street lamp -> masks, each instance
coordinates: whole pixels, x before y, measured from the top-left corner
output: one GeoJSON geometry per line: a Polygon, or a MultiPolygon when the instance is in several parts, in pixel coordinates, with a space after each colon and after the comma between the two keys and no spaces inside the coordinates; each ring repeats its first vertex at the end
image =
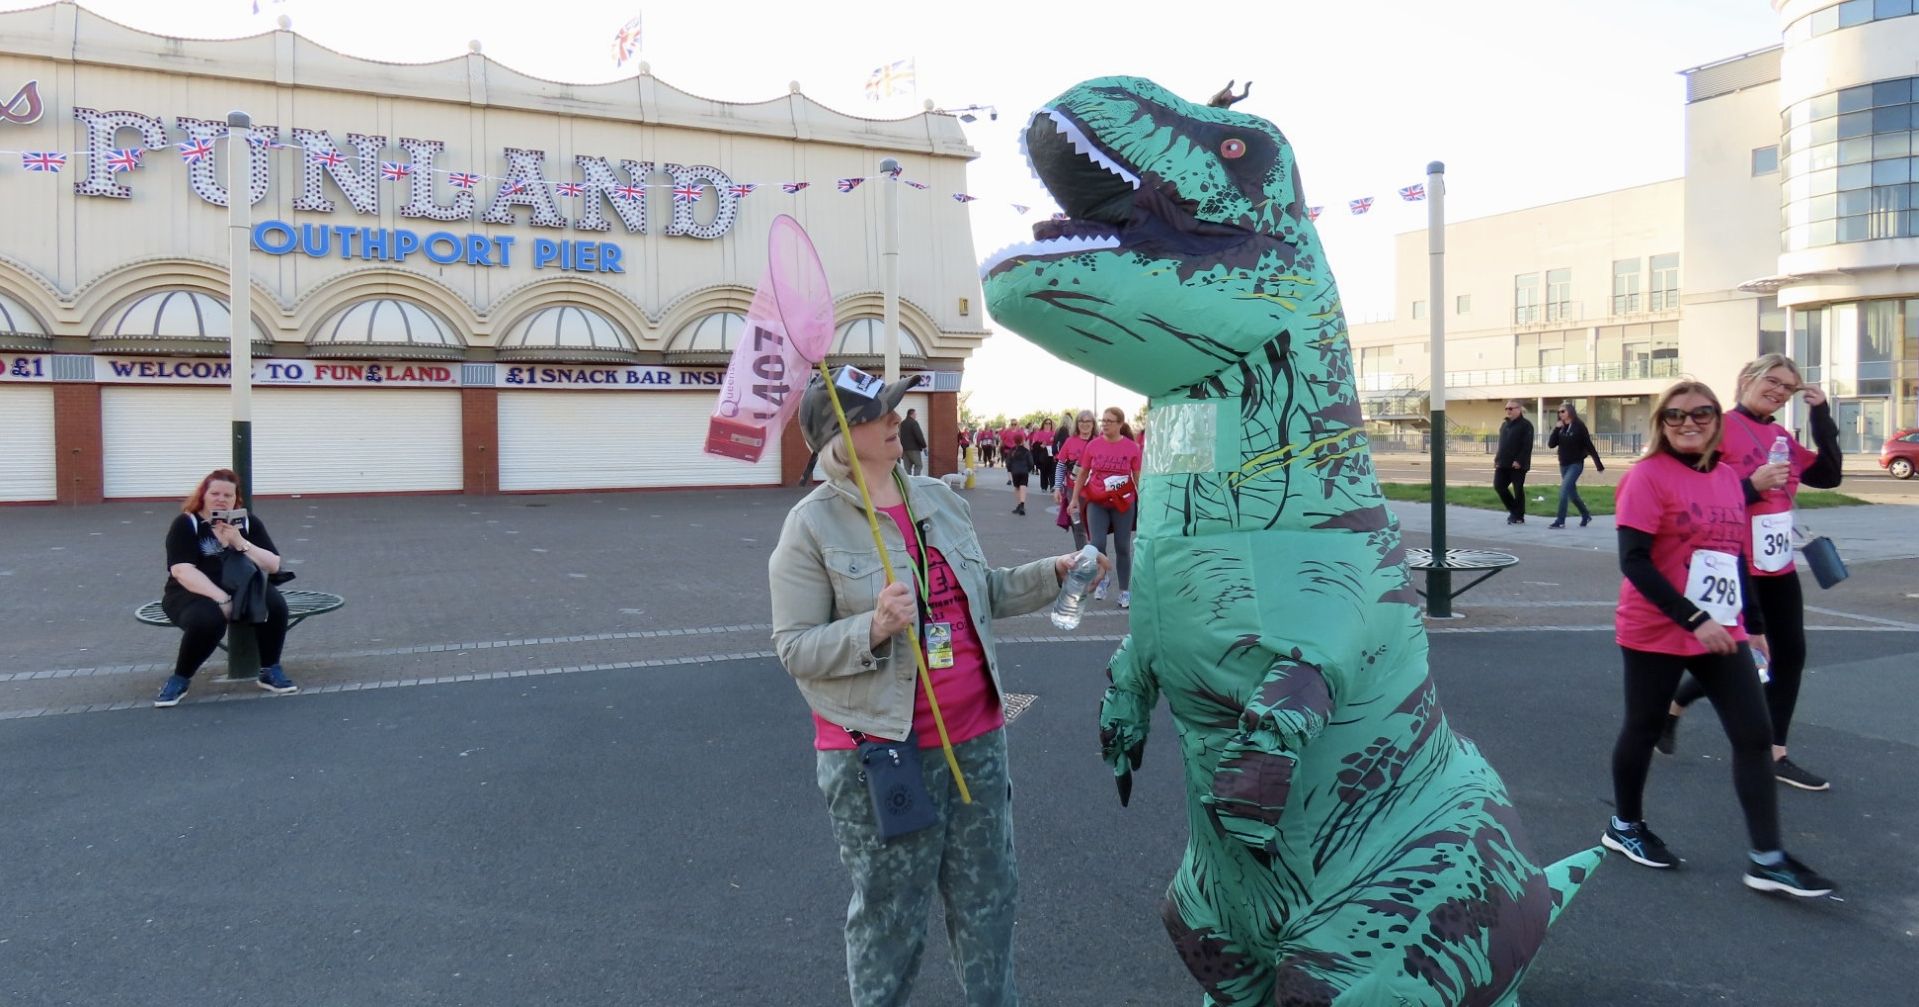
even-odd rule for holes
{"type": "Polygon", "coordinates": [[[957,115],[961,122],[969,124],[978,121],[978,113],[985,112],[990,120],[996,121],[999,115],[996,106],[991,105],[975,104],[953,109],[937,109],[940,113],[957,115]]]}

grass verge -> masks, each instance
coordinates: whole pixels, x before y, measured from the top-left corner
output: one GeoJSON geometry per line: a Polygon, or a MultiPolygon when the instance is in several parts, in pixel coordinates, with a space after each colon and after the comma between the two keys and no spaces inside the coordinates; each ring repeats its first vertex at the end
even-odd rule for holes
{"type": "MultiPolygon", "coordinates": [[[[1491,487],[1450,485],[1446,489],[1446,502],[1450,505],[1497,511],[1505,509],[1491,487]]],[[[1820,490],[1801,490],[1796,497],[1796,506],[1803,510],[1868,504],[1867,501],[1836,492],[1820,490]]],[[[1579,488],[1580,496],[1594,514],[1609,515],[1615,513],[1614,486],[1597,485],[1579,488]]],[[[1412,502],[1431,502],[1430,483],[1384,483],[1382,489],[1389,500],[1412,502]]],[[[1527,486],[1529,513],[1538,514],[1541,507],[1557,510],[1558,482],[1527,486]]]]}

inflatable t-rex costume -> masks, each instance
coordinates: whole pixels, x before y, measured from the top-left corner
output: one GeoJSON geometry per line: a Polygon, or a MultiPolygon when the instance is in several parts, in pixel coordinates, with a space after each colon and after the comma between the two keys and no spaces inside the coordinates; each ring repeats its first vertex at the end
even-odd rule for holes
{"type": "Polygon", "coordinates": [[[1596,848],[1544,869],[1535,865],[1501,780],[1472,744],[1449,729],[1427,668],[1427,643],[1396,523],[1379,491],[1363,429],[1339,297],[1301,196],[1290,147],[1273,124],[1247,114],[1185,102],[1146,79],[1110,77],[1083,82],[1034,115],[1024,137],[1031,163],[1067,215],[1035,226],[1036,242],[992,257],[983,270],[993,317],[1054,354],[1151,397],[1129,636],[1112,659],[1100,721],[1102,745],[1126,799],[1161,694],[1178,725],[1189,798],[1189,843],[1163,912],[1178,951],[1214,1005],[1509,1005],[1551,922],[1600,858],[1596,848]]]}

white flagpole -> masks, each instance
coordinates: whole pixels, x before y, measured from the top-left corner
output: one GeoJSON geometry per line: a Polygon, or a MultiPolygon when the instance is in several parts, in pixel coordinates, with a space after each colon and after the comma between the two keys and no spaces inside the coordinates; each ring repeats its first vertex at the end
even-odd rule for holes
{"type": "Polygon", "coordinates": [[[251,438],[251,322],[249,273],[247,265],[250,234],[250,115],[238,109],[228,114],[227,150],[230,253],[230,322],[229,345],[232,430],[232,466],[239,479],[239,505],[248,508],[252,507],[251,438]]]}
{"type": "Polygon", "coordinates": [[[899,270],[900,238],[898,212],[898,177],[901,167],[897,159],[887,158],[880,162],[880,170],[886,177],[882,198],[883,215],[881,240],[882,262],[884,361],[884,380],[890,384],[901,378],[899,324],[899,270]]]}

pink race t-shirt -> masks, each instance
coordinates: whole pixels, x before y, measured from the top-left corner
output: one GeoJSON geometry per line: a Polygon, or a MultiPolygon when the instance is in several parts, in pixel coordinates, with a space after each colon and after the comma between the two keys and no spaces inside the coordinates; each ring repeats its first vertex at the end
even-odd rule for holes
{"type": "MultiPolygon", "coordinates": [[[[950,624],[954,664],[941,670],[927,666],[951,742],[957,744],[980,736],[1004,725],[1003,707],[988,671],[983,647],[972,621],[969,602],[956,575],[939,550],[927,548],[928,621],[950,624]]],[[[917,684],[917,667],[915,671],[914,731],[920,748],[939,748],[940,740],[925,690],[917,684]]],[[[843,750],[857,747],[850,734],[843,728],[815,715],[815,748],[822,750],[843,750]]],[[[906,506],[879,507],[897,525],[917,568],[920,552],[906,506]]],[[[903,579],[909,571],[896,571],[903,579]]]]}
{"type": "MultiPolygon", "coordinates": [[[[1783,487],[1762,493],[1759,502],[1748,504],[1749,517],[1791,513],[1804,470],[1817,461],[1818,454],[1802,445],[1781,425],[1771,422],[1762,422],[1739,409],[1724,414],[1725,433],[1722,439],[1722,465],[1730,466],[1741,479],[1748,478],[1760,467],[1766,464],[1772,444],[1777,437],[1785,437],[1790,450],[1789,479],[1783,487]]],[[[1783,567],[1774,571],[1760,570],[1757,561],[1765,544],[1749,537],[1746,550],[1753,562],[1749,563],[1749,573],[1758,576],[1781,576],[1794,574],[1790,544],[1790,521],[1782,521],[1783,528],[1777,533],[1785,535],[1783,567]]]]}
{"type": "Polygon", "coordinates": [[[1090,471],[1089,479],[1097,479],[1113,475],[1134,475],[1138,471],[1141,461],[1141,449],[1138,443],[1124,436],[1110,441],[1101,436],[1087,442],[1078,457],[1079,466],[1090,471]]]}
{"type": "MultiPolygon", "coordinates": [[[[1616,525],[1653,534],[1652,560],[1657,571],[1679,590],[1685,590],[1694,551],[1704,549],[1740,556],[1748,551],[1749,528],[1740,477],[1731,466],[1720,462],[1710,472],[1700,472],[1670,454],[1660,453],[1636,463],[1624,474],[1616,492],[1616,525]]],[[[1676,655],[1699,655],[1707,652],[1693,633],[1678,625],[1644,597],[1630,581],[1622,578],[1615,623],[1617,643],[1630,649],[1676,655]]],[[[1725,627],[1736,642],[1747,640],[1742,611],[1736,625],[1725,627]]]]}

